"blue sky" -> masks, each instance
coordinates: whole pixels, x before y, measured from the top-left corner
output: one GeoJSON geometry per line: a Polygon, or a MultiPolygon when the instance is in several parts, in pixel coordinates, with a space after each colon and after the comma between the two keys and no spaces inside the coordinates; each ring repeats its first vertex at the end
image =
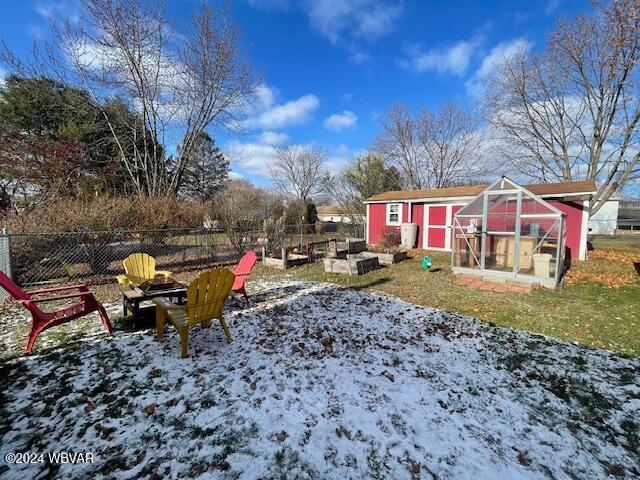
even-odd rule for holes
{"type": "MultiPolygon", "coordinates": [[[[217,139],[233,158],[233,171],[258,183],[266,183],[274,145],[286,142],[311,144],[325,148],[330,156],[329,168],[336,170],[355,154],[369,147],[377,134],[379,120],[392,102],[401,101],[417,109],[424,106],[434,108],[442,101],[455,100],[472,109],[482,94],[483,82],[497,59],[525,42],[532,49],[541,49],[558,16],[572,16],[589,8],[588,1],[566,0],[437,2],[433,1],[397,2],[369,0],[246,0],[235,2],[232,7],[233,17],[242,30],[242,46],[263,82],[258,95],[259,103],[248,122],[246,133],[217,139]]],[[[75,9],[74,1],[28,1],[5,3],[0,21],[1,36],[19,55],[27,55],[32,41],[46,35],[49,16],[72,13],[75,9]]],[[[185,22],[199,3],[193,0],[168,0],[168,13],[179,23],[185,22]]]]}

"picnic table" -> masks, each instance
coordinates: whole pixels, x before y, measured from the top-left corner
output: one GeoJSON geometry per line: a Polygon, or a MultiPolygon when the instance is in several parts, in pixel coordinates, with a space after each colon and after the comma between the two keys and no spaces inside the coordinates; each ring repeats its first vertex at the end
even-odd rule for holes
{"type": "Polygon", "coordinates": [[[186,301],[187,293],[187,286],[179,282],[172,282],[174,283],[170,288],[155,289],[146,291],[137,286],[122,287],[123,299],[123,315],[126,317],[129,310],[134,318],[138,317],[140,310],[140,303],[150,300],[154,298],[163,297],[173,299],[174,303],[181,304],[186,301]]]}

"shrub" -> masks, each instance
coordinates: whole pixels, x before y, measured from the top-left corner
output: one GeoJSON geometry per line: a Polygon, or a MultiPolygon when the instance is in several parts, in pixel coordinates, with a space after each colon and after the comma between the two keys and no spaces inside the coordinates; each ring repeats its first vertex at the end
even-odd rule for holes
{"type": "MultiPolygon", "coordinates": [[[[0,225],[7,226],[12,233],[30,232],[35,233],[75,232],[75,235],[34,235],[13,237],[12,246],[12,260],[16,277],[30,279],[35,271],[43,272],[48,271],[50,275],[62,275],[62,271],[70,267],[65,263],[70,252],[75,251],[85,260],[93,274],[106,274],[113,256],[113,243],[117,237],[112,232],[119,230],[157,230],[169,228],[181,228],[200,227],[207,207],[197,203],[180,201],[168,198],[153,198],[95,197],[88,199],[65,199],[47,205],[43,205],[19,215],[11,214],[0,219],[0,225]]],[[[147,233],[135,237],[147,243],[163,242],[166,236],[147,233]]]]}
{"type": "Polygon", "coordinates": [[[391,249],[395,248],[399,246],[401,242],[401,236],[399,230],[393,229],[385,229],[380,240],[379,245],[383,248],[391,249]]]}
{"type": "Polygon", "coordinates": [[[21,232],[43,233],[60,231],[71,232],[98,231],[109,231],[117,229],[151,230],[156,229],[201,227],[208,207],[200,203],[180,201],[171,198],[123,197],[96,197],[89,199],[64,199],[19,215],[11,214],[0,219],[0,223],[14,233],[21,232]]]}
{"type": "Polygon", "coordinates": [[[276,220],[269,218],[264,220],[263,225],[263,229],[266,240],[266,246],[267,254],[273,256],[278,253],[284,244],[284,241],[286,237],[285,230],[286,214],[284,213],[276,220]]]}

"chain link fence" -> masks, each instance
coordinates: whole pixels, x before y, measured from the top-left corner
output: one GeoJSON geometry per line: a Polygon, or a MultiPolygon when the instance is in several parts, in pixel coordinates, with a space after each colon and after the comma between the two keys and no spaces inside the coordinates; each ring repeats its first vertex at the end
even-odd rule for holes
{"type": "Polygon", "coordinates": [[[310,242],[316,242],[331,238],[364,238],[364,225],[354,224],[323,224],[319,225],[286,225],[275,240],[261,229],[253,228],[230,232],[220,229],[179,229],[90,231],[41,233],[7,233],[0,235],[0,268],[11,276],[16,283],[25,286],[50,283],[82,282],[92,284],[113,282],[116,275],[123,273],[123,260],[131,254],[141,252],[155,257],[158,269],[180,272],[235,264],[246,251],[253,250],[260,256],[262,248],[300,248],[310,242]]]}

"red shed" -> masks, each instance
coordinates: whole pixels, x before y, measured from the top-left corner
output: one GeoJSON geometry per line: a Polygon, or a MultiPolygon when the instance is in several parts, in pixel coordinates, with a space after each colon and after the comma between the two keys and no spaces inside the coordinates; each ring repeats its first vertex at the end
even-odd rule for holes
{"type": "MultiPolygon", "coordinates": [[[[451,251],[453,239],[452,234],[453,218],[454,214],[484,192],[491,185],[482,184],[436,189],[389,191],[371,197],[365,201],[367,212],[366,241],[370,244],[378,243],[386,229],[400,230],[400,225],[404,223],[413,223],[417,225],[417,237],[415,247],[441,251],[451,251]]],[[[597,192],[594,180],[585,181],[533,184],[519,187],[542,199],[564,214],[565,258],[572,260],[586,258],[589,209],[592,196],[597,192]]]]}

